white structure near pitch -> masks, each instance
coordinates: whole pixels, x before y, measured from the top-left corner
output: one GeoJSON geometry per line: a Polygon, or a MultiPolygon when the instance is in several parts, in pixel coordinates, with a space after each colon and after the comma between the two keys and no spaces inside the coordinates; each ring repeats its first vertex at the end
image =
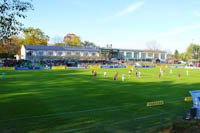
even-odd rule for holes
{"type": "Polygon", "coordinates": [[[38,61],[40,61],[42,57],[42,60],[49,60],[48,56],[49,57],[57,59],[55,58],[57,57],[66,57],[70,56],[85,57],[100,57],[100,50],[99,48],[91,47],[79,47],[61,46],[40,46],[26,45],[22,45],[21,50],[21,59],[28,60],[33,62],[38,61]]]}
{"type": "Polygon", "coordinates": [[[193,108],[196,108],[197,109],[197,113],[196,116],[198,120],[200,117],[200,90],[195,90],[197,91],[189,91],[192,96],[193,102],[193,108]]]}

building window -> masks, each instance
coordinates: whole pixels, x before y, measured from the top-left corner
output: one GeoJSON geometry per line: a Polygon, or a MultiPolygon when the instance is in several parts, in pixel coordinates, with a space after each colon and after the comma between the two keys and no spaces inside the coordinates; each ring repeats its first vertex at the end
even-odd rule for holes
{"type": "MultiPolygon", "coordinates": [[[[27,51],[26,54],[28,56],[32,56],[32,51],[27,51]]],[[[39,54],[39,53],[38,52],[38,54],[39,54]]]]}
{"type": "Polygon", "coordinates": [[[152,57],[154,55],[152,53],[148,53],[148,57],[152,57]]]}
{"type": "Polygon", "coordinates": [[[161,54],[161,59],[165,59],[165,54],[161,54]]]}
{"type": "Polygon", "coordinates": [[[83,56],[88,56],[88,52],[85,52],[84,51],[83,56]]]}
{"type": "Polygon", "coordinates": [[[43,53],[43,51],[39,51],[38,54],[38,56],[43,56],[44,51],[43,53]]]}
{"type": "Polygon", "coordinates": [[[141,53],[141,58],[146,58],[146,53],[141,53]]]}
{"type": "Polygon", "coordinates": [[[159,58],[159,56],[157,52],[154,56],[154,58],[159,58]]]}
{"type": "Polygon", "coordinates": [[[134,58],[139,58],[139,52],[134,52],[134,58]]]}
{"type": "Polygon", "coordinates": [[[67,53],[66,51],[66,55],[71,55],[72,53],[68,51],[67,53]]]}
{"type": "Polygon", "coordinates": [[[124,57],[124,52],[120,52],[119,55],[120,57],[124,57]]]}
{"type": "Polygon", "coordinates": [[[48,52],[47,55],[49,56],[53,56],[53,52],[48,52]]]}
{"type": "Polygon", "coordinates": [[[92,53],[92,56],[96,56],[96,53],[92,53]]]}
{"type": "Polygon", "coordinates": [[[126,57],[131,58],[132,57],[132,53],[131,52],[127,52],[126,55],[126,57]]]}
{"type": "Polygon", "coordinates": [[[80,56],[80,52],[76,52],[75,55],[80,56]]]}
{"type": "Polygon", "coordinates": [[[57,52],[56,55],[58,56],[62,56],[62,52],[57,52]]]}
{"type": "Polygon", "coordinates": [[[35,56],[37,55],[36,51],[32,51],[32,55],[35,56]]]}

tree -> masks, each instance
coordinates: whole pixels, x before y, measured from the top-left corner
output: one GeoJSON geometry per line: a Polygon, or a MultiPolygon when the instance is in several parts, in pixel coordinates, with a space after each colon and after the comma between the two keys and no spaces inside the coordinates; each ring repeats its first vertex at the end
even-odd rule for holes
{"type": "Polygon", "coordinates": [[[189,44],[191,45],[187,48],[186,53],[186,57],[189,59],[199,59],[200,55],[200,45],[196,44],[189,44]]]}
{"type": "Polygon", "coordinates": [[[73,34],[68,34],[64,37],[64,41],[65,45],[70,46],[81,46],[81,42],[79,37],[77,35],[73,34]]]}
{"type": "Polygon", "coordinates": [[[12,58],[15,56],[13,55],[20,54],[20,48],[18,44],[19,38],[17,36],[13,36],[8,40],[4,41],[4,43],[3,45],[1,41],[0,44],[0,58],[10,58],[8,57],[12,58]]]}
{"type": "Polygon", "coordinates": [[[3,42],[7,39],[13,35],[17,35],[19,32],[23,30],[23,24],[19,21],[20,19],[18,18],[22,18],[25,19],[26,17],[26,15],[24,13],[30,9],[33,9],[33,7],[31,3],[30,2],[26,2],[22,0],[1,0],[0,3],[0,40],[3,42]]]}
{"type": "Polygon", "coordinates": [[[179,56],[179,54],[178,50],[175,50],[174,56],[177,60],[179,56]]]}
{"type": "Polygon", "coordinates": [[[65,46],[65,44],[63,43],[56,43],[52,45],[56,46],[65,46]]]}
{"type": "Polygon", "coordinates": [[[87,46],[92,47],[96,47],[96,46],[93,42],[85,41],[83,42],[81,42],[81,46],[87,46]]]}
{"type": "Polygon", "coordinates": [[[19,43],[21,45],[47,45],[49,38],[48,36],[43,33],[45,32],[42,32],[42,30],[38,28],[34,29],[33,27],[28,27],[30,28],[25,29],[23,33],[24,35],[24,39],[21,39],[19,43]]]}
{"type": "Polygon", "coordinates": [[[185,53],[179,53],[177,58],[178,60],[182,60],[186,61],[187,60],[186,55],[185,53]]]}

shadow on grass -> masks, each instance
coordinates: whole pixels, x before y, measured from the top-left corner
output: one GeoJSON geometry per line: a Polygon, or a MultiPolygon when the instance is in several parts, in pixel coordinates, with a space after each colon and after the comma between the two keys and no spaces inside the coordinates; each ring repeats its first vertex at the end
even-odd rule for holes
{"type": "MultiPolygon", "coordinates": [[[[191,102],[186,104],[183,100],[185,96],[189,96],[188,90],[197,90],[200,83],[191,84],[177,83],[170,81],[140,82],[134,81],[121,82],[120,79],[113,81],[112,76],[108,76],[105,80],[102,76],[92,77],[90,71],[54,71],[52,74],[47,71],[37,71],[13,72],[9,71],[8,79],[4,81],[0,81],[1,87],[0,94],[0,108],[1,106],[0,115],[0,132],[12,129],[16,129],[15,133],[30,132],[47,132],[68,129],[78,128],[91,125],[102,124],[108,125],[117,122],[154,114],[158,114],[169,111],[183,111],[184,108],[188,108],[192,106],[191,102]],[[146,106],[146,102],[153,101],[157,101],[160,100],[172,101],[162,106],[147,108],[146,106]]],[[[126,132],[126,127],[117,130],[126,132]]],[[[141,123],[145,126],[145,121],[139,121],[135,123],[141,123]]],[[[146,124],[155,122],[149,120],[146,124]]],[[[127,123],[124,125],[128,125],[131,123],[127,123]]],[[[107,128],[105,131],[109,132],[107,128]]]]}

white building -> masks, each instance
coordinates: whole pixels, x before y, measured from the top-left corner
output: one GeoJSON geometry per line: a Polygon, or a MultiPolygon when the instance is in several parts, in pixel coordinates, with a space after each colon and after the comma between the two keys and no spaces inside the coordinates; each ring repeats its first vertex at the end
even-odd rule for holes
{"type": "Polygon", "coordinates": [[[89,47],[77,47],[53,46],[44,46],[34,45],[36,46],[30,45],[23,45],[21,49],[21,59],[32,61],[38,61],[42,59],[47,59],[52,58],[50,59],[63,58],[73,58],[90,57],[98,57],[100,56],[99,52],[100,50],[99,48],[89,47]]]}
{"type": "Polygon", "coordinates": [[[95,59],[100,60],[105,60],[104,56],[107,55],[111,55],[110,58],[114,58],[132,60],[148,60],[150,61],[154,59],[158,59],[161,61],[165,61],[167,58],[167,53],[164,51],[154,51],[156,52],[144,50],[128,49],[122,49],[104,48],[86,47],[79,47],[59,46],[44,46],[34,45],[36,46],[30,45],[23,45],[21,49],[21,59],[28,60],[34,62],[36,62],[42,60],[47,60],[52,59],[50,60],[59,59],[83,59],[87,60],[87,59],[91,60],[95,59]]]}
{"type": "Polygon", "coordinates": [[[167,59],[167,52],[163,51],[153,51],[143,50],[127,49],[119,49],[119,56],[123,58],[132,59],[156,59],[154,58],[164,61],[167,59]]]}

